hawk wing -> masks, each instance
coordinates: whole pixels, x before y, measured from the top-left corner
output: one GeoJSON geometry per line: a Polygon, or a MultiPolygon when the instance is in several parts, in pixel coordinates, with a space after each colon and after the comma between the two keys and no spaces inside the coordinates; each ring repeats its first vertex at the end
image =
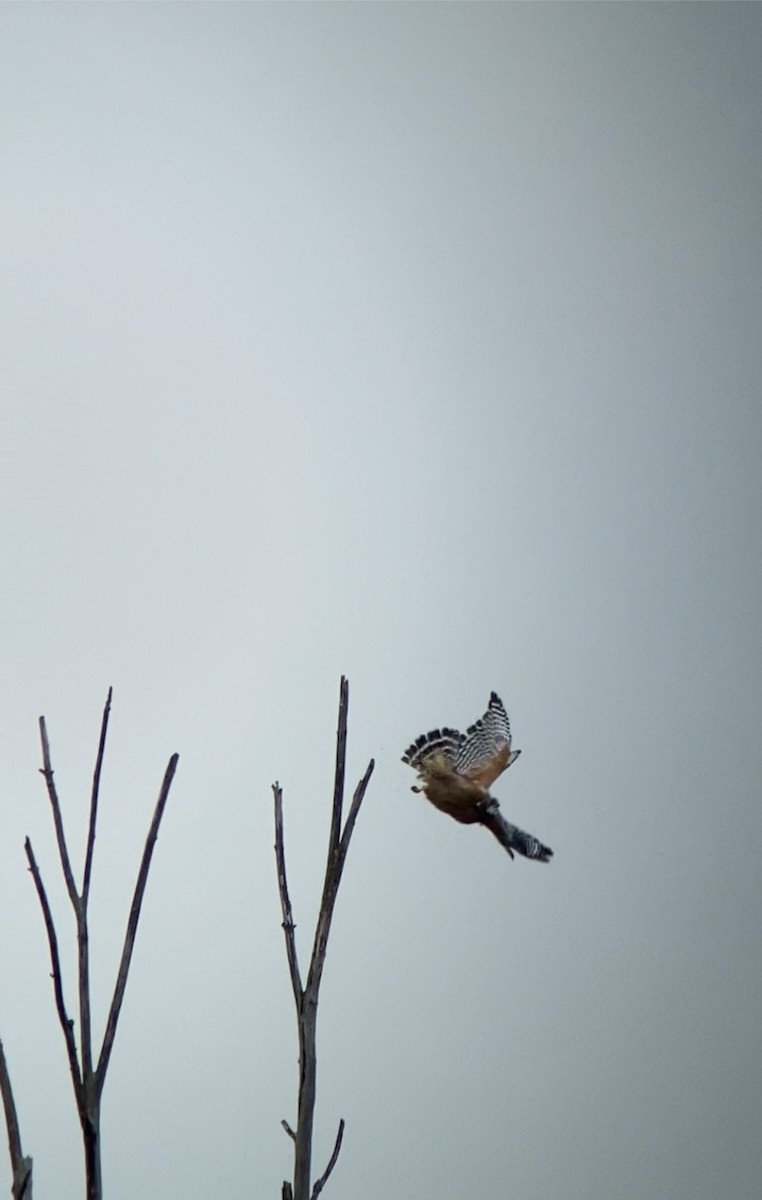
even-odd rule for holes
{"type": "Polygon", "coordinates": [[[402,761],[417,769],[420,764],[435,755],[441,755],[447,764],[454,769],[458,755],[465,740],[465,735],[458,730],[444,727],[421,735],[409,746],[402,757],[402,761]]]}
{"type": "Polygon", "coordinates": [[[487,711],[462,737],[454,763],[454,770],[486,789],[515,761],[521,751],[512,751],[509,719],[502,702],[496,693],[492,691],[487,711]]]}

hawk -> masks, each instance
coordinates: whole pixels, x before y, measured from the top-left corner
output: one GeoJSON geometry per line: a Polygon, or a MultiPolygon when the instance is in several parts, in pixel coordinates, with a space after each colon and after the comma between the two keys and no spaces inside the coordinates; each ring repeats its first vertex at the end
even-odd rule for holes
{"type": "Polygon", "coordinates": [[[488,828],[513,859],[515,852],[528,858],[548,863],[554,852],[536,838],[506,821],[500,811],[498,802],[489,792],[489,787],[519,756],[520,750],[512,750],[509,719],[499,695],[492,691],[486,713],[464,733],[446,727],[421,735],[405,751],[401,760],[418,771],[419,785],[410,790],[423,793],[434,806],[464,824],[480,824],[488,828]]]}

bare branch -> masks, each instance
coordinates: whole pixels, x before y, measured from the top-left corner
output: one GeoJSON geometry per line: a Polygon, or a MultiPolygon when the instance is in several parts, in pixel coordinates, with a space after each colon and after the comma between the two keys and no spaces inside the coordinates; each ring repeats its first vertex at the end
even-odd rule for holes
{"type": "Polygon", "coordinates": [[[111,1054],[125,991],[138,923],[153,852],[164,810],[177,766],[179,756],[175,752],[169,760],[147,837],[133,897],[115,988],[109,1011],[101,1050],[95,1076],[96,1094],[101,1094],[111,1054]]]}
{"type": "Polygon", "coordinates": [[[77,1104],[81,1120],[84,1113],[84,1099],[82,1083],[73,1030],[73,1023],[66,1011],[63,993],[61,969],[56,934],[49,903],[29,837],[25,841],[25,850],[42,910],[48,938],[57,1013],[64,1037],[77,1104]]]}
{"type": "Polygon", "coordinates": [[[89,964],[89,935],[87,915],[96,829],[100,782],[113,690],[110,686],[103,713],[97,754],[92,785],[89,820],[81,899],[77,912],[78,972],[79,994],[81,1055],[83,1078],[88,1081],[92,1072],[92,1045],[89,964]]]}
{"type": "Polygon", "coordinates": [[[12,1179],[12,1192],[13,1200],[32,1200],[32,1159],[23,1155],[17,1116],[10,1077],[2,1043],[0,1039],[0,1094],[3,1104],[8,1140],[12,1179]]]}
{"type": "Polygon", "coordinates": [[[343,869],[355,823],[376,763],[371,759],[364,775],[356,787],[341,839],[340,846],[340,871],[343,869]]]}
{"type": "Polygon", "coordinates": [[[344,1119],[341,1118],[339,1124],[337,1135],[333,1150],[326,1169],[323,1174],[316,1182],[313,1188],[312,1193],[311,1200],[317,1200],[334,1168],[338,1159],[342,1143],[345,1125],[344,1119]]]}
{"type": "Polygon", "coordinates": [[[88,835],[82,887],[82,903],[85,910],[88,903],[96,827],[97,813],[101,773],[106,741],[113,690],[110,686],[103,714],[97,756],[92,785],[88,835]]]}
{"type": "Polygon", "coordinates": [[[275,849],[279,892],[283,919],[282,926],[284,933],[288,963],[292,988],[298,1015],[303,999],[303,992],[295,940],[295,927],[287,881],[284,844],[282,801],[282,790],[277,782],[272,787],[274,802],[275,826],[275,849]]]}
{"type": "Polygon", "coordinates": [[[286,878],[282,810],[282,791],[277,783],[273,785],[275,813],[275,848],[285,940],[296,1010],[299,1047],[298,1117],[296,1132],[283,1120],[282,1126],[294,1142],[294,1184],[283,1183],[282,1200],[316,1200],[334,1168],[340,1151],[344,1128],[341,1120],[333,1153],[325,1171],[310,1192],[312,1144],[316,1095],[316,1032],[319,991],[333,912],[348,850],[357,817],[374,768],[372,759],[355,791],[349,813],[342,831],[349,694],[348,681],[341,677],[331,824],[323,889],[306,984],[302,985],[297,959],[292,912],[286,878]]]}
{"type": "Polygon", "coordinates": [[[12,1171],[14,1175],[18,1164],[23,1157],[17,1116],[10,1078],[2,1042],[0,1039],[0,1094],[3,1104],[8,1138],[9,1150],[12,1171]]]}
{"type": "Polygon", "coordinates": [[[349,696],[347,679],[342,675],[340,683],[340,696],[336,751],[335,775],[331,825],[330,829],[328,855],[329,867],[338,848],[341,830],[346,760],[346,744],[349,696]]]}
{"type": "Polygon", "coordinates": [[[43,768],[41,772],[45,778],[52,811],[59,853],[67,889],[75,914],[79,912],[80,899],[77,892],[65,839],[60,805],[54,780],[54,775],[51,764],[49,743],[46,729],[45,716],[40,716],[39,722],[43,759],[43,768]]]}
{"type": "Polygon", "coordinates": [[[332,860],[328,863],[323,894],[316,930],[306,988],[306,992],[316,1000],[324,965],[333,912],[351,838],[355,823],[374,768],[374,760],[371,760],[363,777],[357,785],[341,839],[332,860]]]}
{"type": "Polygon", "coordinates": [[[32,1172],[33,1165],[31,1157],[27,1156],[22,1159],[18,1170],[14,1176],[12,1192],[14,1200],[32,1200],[32,1185],[33,1183],[32,1172]]]}
{"type": "Polygon", "coordinates": [[[282,1187],[282,1200],[293,1200],[293,1194],[291,1185],[289,1181],[284,1181],[282,1187]]]}
{"type": "Polygon", "coordinates": [[[88,1080],[92,1072],[92,1046],[91,1023],[89,970],[89,935],[86,910],[83,903],[77,915],[78,984],[80,1020],[80,1048],[83,1079],[88,1080]]]}

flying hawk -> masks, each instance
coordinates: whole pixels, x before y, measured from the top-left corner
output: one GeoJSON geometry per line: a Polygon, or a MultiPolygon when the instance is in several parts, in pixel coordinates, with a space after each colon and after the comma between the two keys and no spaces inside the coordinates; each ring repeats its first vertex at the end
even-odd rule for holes
{"type": "Polygon", "coordinates": [[[528,858],[547,863],[554,853],[536,838],[506,821],[501,813],[498,802],[489,792],[489,787],[519,756],[520,750],[512,750],[509,719],[502,702],[496,693],[492,691],[486,713],[464,733],[451,728],[436,729],[420,736],[406,750],[401,760],[418,771],[419,785],[412,788],[414,792],[422,792],[434,806],[464,824],[478,823],[487,827],[513,858],[515,852],[528,858]]]}

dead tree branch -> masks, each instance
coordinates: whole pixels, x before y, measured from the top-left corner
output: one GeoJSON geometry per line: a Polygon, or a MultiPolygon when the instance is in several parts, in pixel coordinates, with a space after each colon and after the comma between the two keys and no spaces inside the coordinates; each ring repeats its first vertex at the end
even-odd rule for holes
{"type": "Polygon", "coordinates": [[[348,680],[342,676],[340,684],[339,714],[336,749],[334,788],[328,853],[329,861],[338,848],[341,831],[342,814],[345,779],[347,724],[349,697],[348,680]]]}
{"type": "Polygon", "coordinates": [[[92,786],[86,851],[81,895],[75,905],[75,914],[77,922],[79,1001],[80,1010],[80,1047],[83,1078],[90,1079],[93,1065],[90,996],[88,907],[101,774],[112,698],[112,688],[109,688],[102,718],[100,735],[92,786]]]}
{"type": "Polygon", "coordinates": [[[92,784],[87,846],[83,876],[82,895],[83,906],[87,907],[89,895],[97,816],[101,774],[107,734],[113,690],[110,686],[102,718],[98,750],[92,784]]]}
{"type": "Polygon", "coordinates": [[[319,993],[333,912],[354,826],[374,768],[373,759],[355,790],[349,814],[342,830],[349,695],[348,680],[341,678],[332,813],[323,890],[306,984],[302,985],[295,941],[293,916],[286,878],[281,789],[277,782],[273,787],[275,818],[275,852],[286,949],[296,1010],[299,1046],[298,1120],[295,1133],[285,1120],[283,1126],[294,1141],[294,1186],[284,1181],[282,1196],[291,1200],[316,1200],[334,1168],[340,1152],[345,1124],[342,1117],[333,1151],[326,1170],[310,1190],[314,1113],[316,1098],[316,1028],[319,993]]]}
{"type": "Polygon", "coordinates": [[[326,955],[327,945],[334,908],[354,826],[368,785],[374,768],[374,761],[371,760],[364,776],[357,785],[348,817],[337,848],[329,857],[326,869],[324,888],[318,920],[306,988],[307,993],[314,994],[316,1002],[326,955]]]}
{"type": "Polygon", "coordinates": [[[74,1023],[66,1011],[59,952],[56,932],[48,899],[30,840],[27,836],[25,843],[25,851],[42,911],[48,940],[55,1000],[58,1018],[64,1037],[77,1107],[82,1120],[84,1109],[83,1087],[73,1030],[74,1023]]]}
{"type": "Polygon", "coordinates": [[[175,753],[169,760],[147,837],[133,897],[115,989],[109,1012],[96,1074],[98,1096],[101,1093],[112,1050],[124,996],[140,913],[152,857],[166,803],[180,756],[175,753]]]}
{"type": "Polygon", "coordinates": [[[40,773],[44,776],[51,806],[60,859],[68,893],[76,913],[79,899],[66,843],[60,805],[54,780],[54,774],[51,764],[49,743],[44,715],[39,720],[39,725],[43,759],[43,767],[40,773]]]}
{"type": "Polygon", "coordinates": [[[303,993],[295,941],[295,927],[288,887],[285,860],[282,803],[282,790],[276,781],[272,788],[274,799],[275,825],[275,848],[279,890],[283,919],[282,926],[284,933],[287,957],[294,1000],[298,1010],[302,1003],[303,993]]]}
{"type": "Polygon", "coordinates": [[[345,1123],[342,1117],[340,1120],[336,1139],[332,1153],[326,1168],[323,1174],[316,1182],[313,1188],[311,1200],[317,1200],[333,1170],[339,1155],[343,1138],[345,1123]]]}
{"type": "Polygon", "coordinates": [[[2,1042],[0,1039],[0,1092],[4,1109],[12,1171],[15,1177],[16,1167],[22,1157],[21,1142],[17,1116],[10,1078],[2,1042]]]}
{"type": "Polygon", "coordinates": [[[39,717],[44,776],[50,801],[60,860],[68,893],[75,916],[77,933],[80,1028],[80,1054],[78,1058],[72,1020],[66,1012],[57,939],[52,913],[30,841],[26,839],[25,848],[41,907],[48,938],[57,1012],[64,1036],[83,1138],[87,1200],[102,1200],[100,1152],[100,1110],[103,1087],[123,1001],[140,913],[155,843],[178,761],[177,753],[169,760],[145,845],[134,893],[114,992],[109,1011],[97,1067],[93,1070],[89,958],[88,910],[101,777],[112,697],[110,687],[103,713],[91,792],[88,831],[81,894],[77,889],[66,842],[60,804],[55,784],[45,718],[39,717]]]}
{"type": "Polygon", "coordinates": [[[20,1133],[10,1077],[2,1043],[0,1039],[0,1094],[3,1105],[7,1132],[12,1179],[12,1192],[13,1200],[32,1200],[32,1158],[23,1156],[20,1133]]]}

